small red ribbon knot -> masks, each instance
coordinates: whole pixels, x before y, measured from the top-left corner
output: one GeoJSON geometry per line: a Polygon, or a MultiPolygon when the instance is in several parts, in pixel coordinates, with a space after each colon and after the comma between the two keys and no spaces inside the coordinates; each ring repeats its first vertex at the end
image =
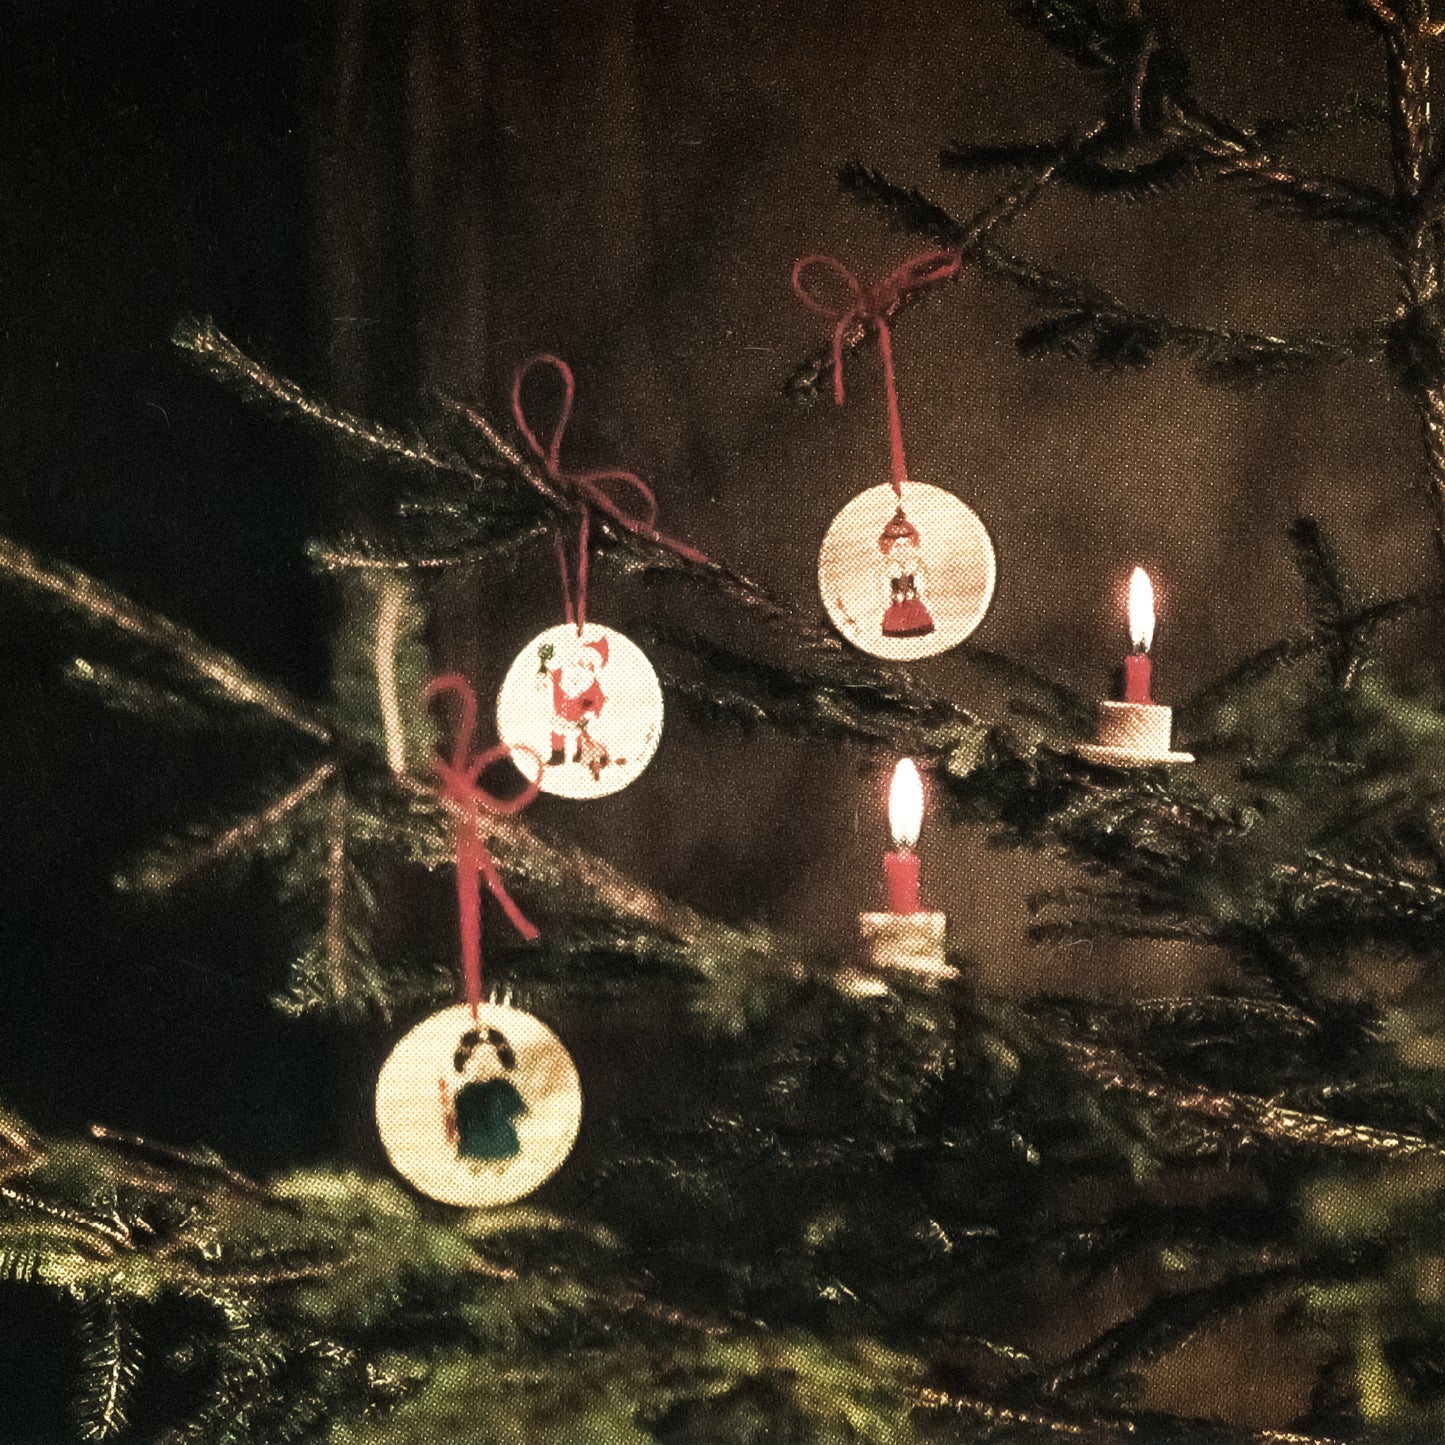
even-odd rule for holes
{"type": "Polygon", "coordinates": [[[559,463],[562,440],[571,417],[576,391],[575,374],[566,362],[553,354],[540,354],[523,363],[514,374],[512,390],[512,412],[520,433],[542,464],[549,478],[575,496],[580,506],[576,599],[574,603],[563,545],[559,535],[557,544],[567,622],[575,622],[580,634],[585,626],[591,506],[595,506],[627,531],[666,547],[687,560],[703,565],[712,565],[704,553],[657,531],[658,504],[653,490],[632,472],[619,469],[596,469],[579,472],[564,471],[559,463]],[[523,385],[535,366],[550,366],[562,379],[563,397],[556,423],[545,447],[528,421],[522,399],[523,385]],[[628,504],[627,491],[641,507],[634,511],[628,504]]]}
{"type": "Polygon", "coordinates": [[[844,352],[848,332],[856,323],[877,330],[882,358],[890,435],[890,448],[893,488],[900,497],[907,474],[888,313],[899,301],[916,290],[956,276],[963,262],[958,251],[935,251],[917,255],[866,288],[849,268],[832,256],[811,255],[800,258],[793,267],[792,284],[797,295],[809,309],[835,322],[832,342],[835,403],[844,403],[844,352]],[[818,298],[808,288],[804,274],[812,267],[824,267],[842,281],[852,299],[852,304],[840,307],[818,298]]]}
{"type": "Polygon", "coordinates": [[[481,1003],[481,910],[480,887],[482,879],[518,933],[529,942],[539,937],[539,931],[521,912],[504,885],[481,829],[482,811],[501,816],[515,815],[531,803],[539,793],[543,761],[532,749],[500,744],[472,755],[477,716],[477,700],[471,684],[459,674],[447,674],[431,680],[424,695],[427,703],[444,692],[459,697],[461,708],[451,759],[438,755],[433,760],[443,797],[456,805],[455,824],[456,879],[461,947],[466,997],[475,1019],[481,1003]],[[518,795],[509,799],[499,798],[478,784],[480,776],[492,764],[525,752],[536,763],[536,775],[518,795]]]}

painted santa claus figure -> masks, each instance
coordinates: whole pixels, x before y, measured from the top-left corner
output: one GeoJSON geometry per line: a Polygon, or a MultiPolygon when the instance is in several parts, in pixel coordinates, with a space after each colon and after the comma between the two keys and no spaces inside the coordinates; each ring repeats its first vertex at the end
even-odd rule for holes
{"type": "Polygon", "coordinates": [[[570,761],[584,765],[596,779],[610,761],[607,749],[597,736],[595,726],[608,700],[601,681],[608,661],[609,645],[605,635],[594,640],[565,649],[562,656],[546,675],[550,681],[553,714],[550,737],[551,752],[548,765],[557,767],[568,761],[570,743],[570,761]]]}

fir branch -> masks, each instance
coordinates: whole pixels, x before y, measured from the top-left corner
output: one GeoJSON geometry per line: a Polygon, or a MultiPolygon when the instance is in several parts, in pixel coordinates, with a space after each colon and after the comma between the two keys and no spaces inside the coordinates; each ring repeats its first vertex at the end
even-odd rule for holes
{"type": "Polygon", "coordinates": [[[1371,122],[1380,122],[1388,119],[1388,104],[1382,96],[1355,92],[1337,101],[1303,113],[1256,119],[1249,127],[1250,133],[1266,146],[1298,138],[1322,138],[1371,122]]]}
{"type": "Polygon", "coordinates": [[[1158,1294],[1141,1309],[1113,1325],[1061,1363],[1040,1381],[1040,1387],[1047,1395],[1068,1395],[1114,1377],[1129,1369],[1156,1362],[1227,1317],[1246,1311],[1283,1295],[1298,1294],[1323,1279],[1338,1279],[1342,1273],[1338,1261],[1309,1267],[1290,1264],[1243,1274],[1233,1274],[1201,1286],[1158,1294]]]}
{"type": "Polygon", "coordinates": [[[1348,628],[1343,622],[1356,610],[1352,594],[1337,553],[1314,518],[1302,515],[1290,525],[1288,532],[1317,631],[1324,641],[1333,681],[1338,688],[1347,688],[1356,662],[1359,624],[1348,628]]]}
{"type": "Polygon", "coordinates": [[[1302,1036],[1319,1030],[1318,1020],[1297,1006],[1273,1000],[1247,997],[1205,996],[1167,996],[1156,998],[1137,998],[1102,1006],[1103,1011],[1116,1018],[1172,1028],[1219,1027],[1228,1030],[1245,1021],[1265,1023],[1291,1035],[1302,1036]]]}
{"type": "Polygon", "coordinates": [[[813,735],[846,735],[873,742],[888,740],[900,746],[926,746],[926,735],[983,725],[965,709],[856,654],[833,651],[808,657],[800,666],[782,666],[757,659],[687,628],[653,623],[644,633],[655,648],[673,649],[699,665],[701,676],[688,675],[676,662],[664,665],[663,674],[671,689],[705,713],[717,711],[750,722],[765,722],[781,730],[813,735]]]}
{"type": "Polygon", "coordinates": [[[1280,865],[1272,876],[1280,889],[1276,903],[1287,920],[1295,924],[1331,930],[1369,930],[1383,924],[1410,935],[1433,954],[1438,947],[1439,932],[1445,921],[1445,889],[1421,880],[1354,865],[1341,860],[1312,855],[1305,863],[1280,865]]]}
{"type": "Polygon", "coordinates": [[[35,1195],[6,1186],[0,1186],[0,1201],[14,1209],[39,1216],[89,1237],[91,1248],[99,1250],[102,1256],[112,1255],[116,1250],[129,1247],[131,1240],[129,1232],[89,1213],[56,1205],[35,1195]]]}
{"type": "Polygon", "coordinates": [[[1005,169],[1038,168],[1052,164],[1069,143],[1067,137],[1048,141],[1032,141],[989,143],[955,143],[945,146],[940,153],[940,163],[947,169],[970,175],[982,175],[1005,169]]]}
{"type": "Polygon", "coordinates": [[[46,563],[11,539],[0,537],[0,574],[50,600],[95,627],[109,629],[163,653],[176,666],[232,705],[256,708],[297,731],[321,741],[330,741],[332,732],[317,712],[296,700],[276,685],[260,679],[229,655],[204,642],[196,634],[159,614],[145,609],[115,589],[66,563],[46,563]]]}
{"type": "Polygon", "coordinates": [[[173,1173],[177,1171],[195,1178],[209,1191],[220,1185],[243,1195],[260,1200],[274,1201],[274,1196],[260,1184],[211,1155],[182,1150],[144,1137],[98,1124],[91,1124],[89,1132],[92,1138],[123,1153],[132,1153],[151,1160],[173,1173]]]}
{"type": "Polygon", "coordinates": [[[126,1428],[130,1396],[141,1368],[138,1333],[128,1309],[112,1298],[83,1299],[83,1359],[76,1412],[83,1438],[94,1441],[110,1440],[126,1428]]]}
{"type": "MultiPolygon", "coordinates": [[[[584,896],[612,916],[631,919],[692,949],[698,967],[715,969],[724,962],[730,970],[741,970],[737,984],[752,971],[750,986],[762,984],[762,975],[799,982],[822,965],[798,944],[762,930],[741,930],[717,923],[683,904],[640,885],[605,860],[575,845],[549,841],[516,816],[492,815],[487,821],[492,845],[505,865],[533,882],[542,882],[584,896]]],[[[435,820],[438,834],[426,856],[433,862],[450,862],[451,819],[466,816],[461,806],[414,778],[397,779],[421,812],[435,820]]]]}
{"type": "Polygon", "coordinates": [[[8,1110],[0,1108],[0,1147],[9,1152],[16,1160],[31,1163],[36,1159],[40,1146],[39,1141],[20,1120],[11,1115],[8,1110]]]}
{"type": "Polygon", "coordinates": [[[123,670],[75,656],[64,668],[64,679],[78,690],[93,694],[109,709],[177,727],[191,728],[214,724],[217,720],[215,714],[169,687],[131,675],[123,670]]]}
{"type": "MultiPolygon", "coordinates": [[[[1333,640],[1332,634],[1316,630],[1282,639],[1248,654],[1176,707],[1176,713],[1188,724],[1194,723],[1222,705],[1237,693],[1247,690],[1278,671],[1330,647],[1333,640]]],[[[1441,593],[1432,588],[1362,605],[1339,615],[1336,630],[1354,634],[1367,633],[1384,624],[1438,605],[1441,593]]]]}
{"type": "Polygon", "coordinates": [[[207,836],[196,839],[172,840],[147,852],[135,865],[115,878],[116,886],[122,890],[153,894],[165,893],[204,869],[257,852],[276,829],[286,823],[330,783],[336,772],[336,763],[328,761],[315,766],[302,780],[255,811],[207,836]]]}
{"type": "Polygon", "coordinates": [[[1145,365],[1168,347],[1192,357],[1203,380],[1246,380],[1266,372],[1368,359],[1382,355],[1382,338],[1373,330],[1336,337],[1283,337],[1220,324],[1202,323],[1132,308],[1104,288],[1037,265],[1018,254],[993,244],[978,247],[972,257],[985,273],[1004,279],[1037,298],[1050,314],[1020,335],[1019,346],[1024,355],[1040,355],[1051,349],[1084,357],[1100,367],[1145,365]]]}
{"type": "Polygon", "coordinates": [[[971,643],[965,643],[962,650],[968,661],[985,675],[1006,685],[1016,694],[1021,691],[1031,700],[1039,700],[1057,723],[1074,735],[1087,737],[1095,722],[1095,704],[1080,693],[1021,661],[971,643]]]}
{"type": "Polygon", "coordinates": [[[926,1411],[950,1413],[970,1417],[989,1430],[1028,1431],[1046,1438],[1080,1440],[1101,1445],[1121,1441],[1188,1441],[1192,1445],[1348,1445],[1341,1438],[1280,1429],[1240,1427],[1211,1420],[1174,1416],[1158,1412],[1059,1413],[1054,1410],[1013,1405],[931,1387],[916,1392],[916,1404],[926,1411]]]}
{"type": "Polygon", "coordinates": [[[1415,1135],[1344,1122],[1280,1105],[1253,1095],[1215,1091],[1202,1086],[1175,1085],[1147,1075],[1118,1052],[1078,1040],[1058,1038],[1053,1042],[1066,1064],[1107,1091],[1130,1095],[1166,1112],[1196,1120],[1224,1134],[1232,1144],[1240,1146],[1262,1142],[1398,1160],[1424,1156],[1445,1158],[1445,1143],[1415,1135]]]}
{"type": "Polygon", "coordinates": [[[180,322],[172,335],[173,344],[192,354],[213,377],[238,391],[245,399],[273,404],[322,428],[354,452],[362,456],[419,467],[434,472],[455,475],[485,487],[492,479],[453,456],[441,454],[423,437],[409,441],[392,431],[309,395],[302,388],[248,356],[208,318],[180,322]]]}
{"type": "Polygon", "coordinates": [[[1383,335],[1375,328],[1335,337],[1283,337],[1225,325],[1201,323],[1132,308],[1102,287],[1042,267],[982,236],[965,246],[963,229],[943,209],[914,190],[897,186],[875,171],[855,165],[845,173],[845,188],[896,227],[918,233],[937,244],[956,248],[987,275],[1003,279],[1037,298],[1050,313],[1021,334],[1019,344],[1025,356],[1057,351],[1082,356],[1103,367],[1145,366],[1167,347],[1191,355],[1205,380],[1256,380],[1274,371],[1379,358],[1383,353],[1383,335]]]}
{"type": "Polygon", "coordinates": [[[1381,189],[1338,176],[1305,174],[1292,171],[1264,153],[1252,153],[1221,164],[1215,170],[1221,178],[1237,180],[1251,187],[1260,205],[1289,211],[1305,221],[1314,221],[1378,237],[1389,237],[1398,223],[1395,198],[1381,189]]]}
{"type": "MultiPolygon", "coordinates": [[[[1205,179],[1232,181],[1250,188],[1260,207],[1288,212],[1305,221],[1323,223],[1378,238],[1389,236],[1398,223],[1395,200],[1383,190],[1340,176],[1300,172],[1285,165],[1260,146],[1256,134],[1221,129],[1217,122],[1196,119],[1179,127],[1180,141],[1137,161],[1105,159],[1101,154],[1080,153],[1058,168],[1056,180],[1094,199],[1117,199],[1136,203],[1205,179]]],[[[941,158],[946,168],[968,174],[1018,165],[1037,152],[1048,153],[1050,144],[1025,143],[1017,146],[956,144],[945,150],[941,158]]]]}
{"type": "Polygon", "coordinates": [[[442,395],[442,404],[462,418],[482,437],[497,459],[529,485],[538,495],[555,509],[564,512],[571,512],[574,508],[574,502],[554,485],[553,481],[527,459],[519,450],[512,446],[483,413],[473,407],[442,395]]]}
{"type": "MultiPolygon", "coordinates": [[[[1038,166],[1023,182],[999,195],[961,226],[917,191],[895,191],[896,215],[885,213],[893,227],[929,237],[942,246],[966,254],[1000,227],[1018,218],[1041,198],[1063,167],[1093,144],[1105,127],[1101,122],[1061,141],[1050,154],[1040,157],[1038,166]]],[[[794,368],[785,384],[785,391],[793,395],[814,394],[831,383],[835,365],[833,349],[821,348],[794,368]]],[[[877,174],[855,163],[845,166],[839,177],[841,189],[857,198],[867,200],[877,174]]],[[[924,288],[914,288],[899,295],[885,310],[882,317],[888,323],[918,302],[926,293],[924,288]]],[[[845,330],[842,340],[844,352],[853,350],[870,334],[870,327],[859,319],[845,330]]]]}
{"type": "Polygon", "coordinates": [[[307,554],[319,570],[326,572],[403,573],[471,568],[494,563],[512,556],[529,545],[550,535],[554,528],[544,523],[536,523],[503,539],[492,542],[462,541],[449,548],[420,548],[399,537],[377,537],[349,534],[308,544],[307,554]]]}
{"type": "Polygon", "coordinates": [[[321,946],[330,995],[339,1005],[347,993],[348,932],[346,920],[348,803],[343,788],[337,787],[332,792],[326,818],[325,917],[321,946]]]}

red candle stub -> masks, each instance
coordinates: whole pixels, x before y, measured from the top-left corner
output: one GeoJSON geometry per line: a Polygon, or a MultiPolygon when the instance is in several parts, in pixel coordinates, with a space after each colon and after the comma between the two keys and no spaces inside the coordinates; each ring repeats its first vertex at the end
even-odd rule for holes
{"type": "Polygon", "coordinates": [[[924,798],[922,781],[915,763],[905,757],[896,764],[890,788],[889,820],[894,848],[884,854],[889,912],[899,916],[920,913],[920,858],[915,850],[920,836],[924,809],[924,798]]]}
{"type": "Polygon", "coordinates": [[[1128,655],[1125,660],[1125,686],[1124,701],[1139,704],[1151,704],[1151,690],[1152,664],[1148,654],[1141,652],[1136,652],[1128,655]]]}
{"type": "Polygon", "coordinates": [[[920,894],[920,859],[917,853],[909,851],[891,851],[884,854],[885,876],[887,885],[888,911],[894,914],[913,914],[921,911],[920,894]]]}
{"type": "Polygon", "coordinates": [[[1130,577],[1127,608],[1129,633],[1133,651],[1125,660],[1125,702],[1150,705],[1152,666],[1148,653],[1152,645],[1156,620],[1154,596],[1151,580],[1142,567],[1135,567],[1130,577]]]}

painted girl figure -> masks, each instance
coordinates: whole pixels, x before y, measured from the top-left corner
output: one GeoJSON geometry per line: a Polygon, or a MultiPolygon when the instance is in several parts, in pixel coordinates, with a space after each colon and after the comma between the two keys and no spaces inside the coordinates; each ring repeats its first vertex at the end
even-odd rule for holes
{"type": "Polygon", "coordinates": [[[885,563],[885,596],[881,630],[884,637],[899,638],[924,636],[935,631],[935,623],[923,599],[928,569],[922,560],[920,534],[899,506],[893,518],[884,528],[877,542],[885,563]]]}

